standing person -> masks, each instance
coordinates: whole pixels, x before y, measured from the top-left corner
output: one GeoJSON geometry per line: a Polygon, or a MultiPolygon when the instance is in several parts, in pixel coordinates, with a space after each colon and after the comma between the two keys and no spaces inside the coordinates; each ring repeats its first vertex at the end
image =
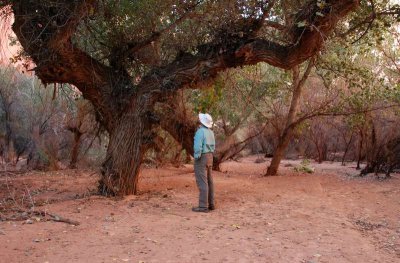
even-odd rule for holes
{"type": "Polygon", "coordinates": [[[200,113],[199,118],[200,125],[198,129],[195,134],[194,141],[194,160],[195,158],[194,166],[196,182],[197,186],[199,190],[199,206],[192,208],[192,211],[197,212],[207,212],[215,209],[214,200],[214,188],[213,181],[211,173],[213,161],[213,153],[215,149],[215,140],[213,131],[211,129],[213,125],[212,117],[208,114],[204,114],[200,113]]]}

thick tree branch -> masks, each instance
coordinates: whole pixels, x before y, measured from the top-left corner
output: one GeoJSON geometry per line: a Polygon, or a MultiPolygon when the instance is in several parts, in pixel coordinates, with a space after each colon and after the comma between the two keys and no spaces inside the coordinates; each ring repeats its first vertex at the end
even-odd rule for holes
{"type": "Polygon", "coordinates": [[[182,148],[186,150],[187,154],[193,155],[193,139],[196,131],[198,127],[197,121],[193,119],[186,115],[186,110],[183,103],[179,100],[182,94],[176,95],[170,97],[167,102],[165,102],[160,105],[161,109],[159,112],[160,116],[160,124],[161,128],[169,133],[178,143],[182,145],[182,148]]]}
{"type": "Polygon", "coordinates": [[[198,53],[194,55],[187,53],[177,57],[172,63],[164,67],[157,68],[142,79],[141,88],[142,92],[152,92],[162,94],[187,87],[193,87],[197,88],[207,84],[215,78],[219,72],[228,68],[236,67],[246,65],[252,65],[261,62],[265,62],[274,66],[285,69],[289,69],[301,63],[316,54],[321,48],[326,38],[331,31],[336,26],[337,22],[358,6],[359,0],[343,0],[333,1],[327,1],[328,6],[321,10],[317,5],[317,1],[314,1],[304,7],[296,17],[296,21],[306,21],[310,26],[300,29],[297,22],[293,25],[290,31],[294,39],[297,39],[296,43],[288,46],[284,46],[270,41],[259,38],[248,38],[235,35],[226,36],[223,43],[212,43],[198,47],[198,53]],[[317,12],[324,12],[323,16],[314,14],[317,12]]]}
{"type": "MultiPolygon", "coordinates": [[[[14,1],[12,6],[15,18],[13,29],[24,49],[36,64],[35,72],[44,83],[69,83],[76,86],[82,93],[84,97],[93,103],[101,120],[113,120],[112,112],[115,106],[110,99],[113,80],[113,73],[111,69],[92,58],[87,54],[74,46],[71,39],[79,22],[92,11],[96,2],[95,0],[77,1],[59,1],[54,3],[41,1],[34,2],[25,0],[14,1]]],[[[104,123],[106,128],[113,123],[104,123]]]]}

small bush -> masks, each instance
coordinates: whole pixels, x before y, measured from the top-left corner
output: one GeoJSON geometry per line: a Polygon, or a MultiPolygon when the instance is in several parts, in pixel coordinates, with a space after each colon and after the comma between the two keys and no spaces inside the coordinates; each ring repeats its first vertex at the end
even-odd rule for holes
{"type": "Polygon", "coordinates": [[[303,159],[299,166],[293,167],[294,171],[304,173],[314,173],[315,169],[316,168],[311,167],[310,164],[310,160],[306,159],[303,159]]]}

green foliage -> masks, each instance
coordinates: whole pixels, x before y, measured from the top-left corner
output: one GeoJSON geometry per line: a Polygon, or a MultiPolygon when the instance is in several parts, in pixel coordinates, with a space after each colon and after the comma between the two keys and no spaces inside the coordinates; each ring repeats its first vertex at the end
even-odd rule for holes
{"type": "MultiPolygon", "coordinates": [[[[227,0],[217,1],[205,1],[189,0],[185,1],[163,0],[122,0],[116,1],[107,0],[99,2],[96,10],[90,12],[91,16],[80,24],[78,33],[74,36],[73,41],[81,48],[97,59],[108,65],[117,50],[124,51],[128,48],[139,44],[154,37],[156,32],[164,32],[161,36],[143,48],[139,54],[135,54],[124,62],[132,76],[140,76],[149,71],[151,67],[144,57],[157,56],[151,63],[160,64],[170,63],[181,51],[196,54],[203,45],[212,41],[219,44],[224,42],[228,34],[238,34],[245,27],[239,22],[243,17],[250,18],[259,18],[262,9],[268,5],[271,1],[249,0],[231,1],[227,0]]],[[[303,0],[301,1],[277,1],[270,11],[269,20],[290,27],[290,23],[296,23],[302,27],[307,26],[301,21],[292,21],[289,17],[298,12],[303,5],[309,1],[303,0]]],[[[260,36],[278,43],[290,43],[284,32],[267,26],[261,31],[260,36]]],[[[323,10],[327,8],[327,3],[321,0],[316,2],[321,12],[316,14],[323,17],[323,10]]],[[[367,6],[363,7],[366,15],[371,9],[367,6]]],[[[354,23],[359,20],[353,17],[354,23]]]]}
{"type": "Polygon", "coordinates": [[[315,172],[315,168],[311,167],[310,165],[311,163],[309,159],[303,159],[299,165],[293,168],[295,172],[304,173],[310,173],[310,174],[315,172]]]}
{"type": "Polygon", "coordinates": [[[193,109],[195,113],[199,113],[202,112],[202,113],[207,112],[214,116],[218,113],[216,105],[222,101],[223,99],[222,89],[223,83],[222,79],[218,79],[214,84],[214,85],[207,89],[203,90],[193,90],[192,93],[191,97],[191,101],[193,105],[193,109]]]}
{"type": "Polygon", "coordinates": [[[262,121],[260,114],[261,109],[260,104],[265,100],[271,97],[276,97],[280,96],[281,91],[279,87],[280,76],[276,76],[274,73],[277,69],[264,65],[257,65],[259,66],[247,67],[231,70],[220,75],[215,82],[210,88],[203,90],[198,90],[190,91],[189,101],[195,112],[208,112],[212,115],[214,119],[222,121],[224,126],[235,129],[239,127],[248,125],[252,122],[257,122],[262,121]]]}
{"type": "Polygon", "coordinates": [[[399,6],[395,1],[387,0],[373,1],[361,0],[360,7],[356,12],[352,13],[347,25],[343,31],[347,31],[347,36],[352,44],[353,43],[358,41],[363,43],[372,48],[383,43],[386,38],[390,36],[390,28],[400,21],[400,10],[399,6]]]}
{"type": "Polygon", "coordinates": [[[377,49],[365,49],[366,45],[362,44],[354,46],[348,46],[344,48],[335,43],[331,42],[328,46],[327,51],[320,60],[317,66],[317,74],[323,78],[328,85],[338,85],[338,81],[343,81],[340,93],[342,104],[337,106],[339,111],[341,107],[348,107],[357,110],[361,110],[373,105],[373,102],[379,100],[388,101],[397,97],[397,88],[390,83],[387,78],[386,69],[383,62],[384,58],[383,54],[377,49]]]}

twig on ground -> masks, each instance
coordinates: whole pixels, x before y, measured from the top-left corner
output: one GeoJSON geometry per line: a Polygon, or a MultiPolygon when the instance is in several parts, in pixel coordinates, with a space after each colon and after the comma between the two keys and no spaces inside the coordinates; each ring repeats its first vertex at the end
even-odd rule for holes
{"type": "Polygon", "coordinates": [[[61,222],[77,226],[78,225],[80,225],[80,222],[66,218],[60,216],[56,214],[49,213],[44,211],[36,211],[36,213],[40,213],[42,216],[46,217],[47,214],[50,218],[49,219],[56,222],[61,222]]]}
{"type": "Polygon", "coordinates": [[[63,217],[53,213],[50,213],[46,211],[29,211],[17,210],[18,213],[8,217],[1,215],[0,216],[0,220],[3,221],[21,221],[29,219],[33,216],[40,216],[47,220],[58,222],[61,222],[77,226],[78,225],[80,225],[80,222],[63,217]]]}

